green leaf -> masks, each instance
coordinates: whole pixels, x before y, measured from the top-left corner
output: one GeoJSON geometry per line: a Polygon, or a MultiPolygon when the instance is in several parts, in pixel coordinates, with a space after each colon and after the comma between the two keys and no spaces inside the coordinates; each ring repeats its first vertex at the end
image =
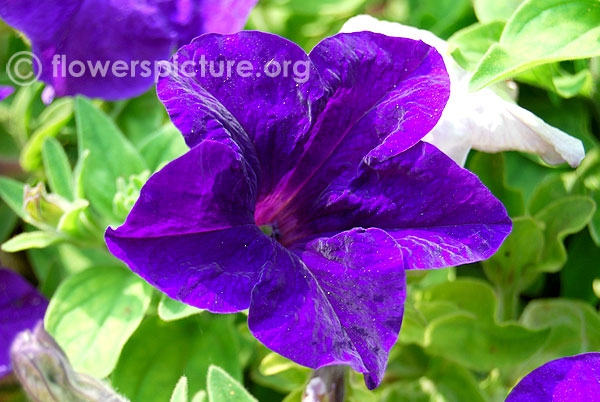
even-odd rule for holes
{"type": "Polygon", "coordinates": [[[473,6],[477,17],[480,22],[485,23],[496,21],[507,21],[523,1],[524,0],[504,0],[500,1],[494,0],[473,0],[473,6]]]}
{"type": "Polygon", "coordinates": [[[159,303],[158,308],[158,314],[161,319],[165,321],[173,321],[185,318],[193,315],[198,314],[203,312],[203,310],[185,304],[176,300],[174,300],[163,294],[159,303]]]}
{"type": "Polygon", "coordinates": [[[420,382],[412,381],[398,381],[383,389],[379,401],[382,402],[430,402],[437,399],[432,398],[432,393],[435,393],[435,385],[428,381],[425,382],[425,388],[420,382]]]}
{"type": "Polygon", "coordinates": [[[173,392],[170,399],[170,402],[188,402],[188,384],[187,377],[182,376],[177,383],[173,392]]]}
{"type": "Polygon", "coordinates": [[[418,302],[413,305],[408,302],[405,306],[405,311],[401,331],[398,339],[405,343],[414,343],[423,346],[425,345],[425,333],[430,322],[438,318],[458,312],[460,312],[460,308],[454,303],[443,301],[431,301],[427,302],[418,302]]]}
{"type": "Polygon", "coordinates": [[[600,316],[597,311],[586,303],[557,299],[552,300],[534,300],[527,306],[522,315],[521,322],[527,327],[535,330],[550,329],[550,334],[543,343],[543,347],[523,365],[520,370],[515,370],[516,374],[524,375],[544,363],[562,357],[600,350],[600,316]]]}
{"type": "MultiPolygon", "coordinates": [[[[491,286],[484,281],[473,279],[462,278],[454,281],[435,285],[426,289],[420,294],[412,295],[418,300],[415,304],[423,329],[413,328],[414,341],[423,346],[428,353],[448,359],[472,369],[484,371],[499,367],[507,367],[525,360],[536,352],[548,331],[534,331],[514,323],[506,323],[498,324],[496,320],[497,308],[497,300],[491,286]],[[464,345],[469,345],[469,353],[465,353],[464,345]],[[420,331],[423,331],[422,339],[418,339],[420,331]]],[[[404,324],[399,339],[404,342],[408,339],[403,334],[404,324]]]]}
{"type": "Polygon", "coordinates": [[[33,248],[44,248],[65,239],[64,238],[55,233],[40,231],[33,231],[31,232],[25,232],[19,234],[2,244],[1,249],[6,252],[12,253],[33,248]]]}
{"type": "Polygon", "coordinates": [[[540,260],[544,245],[544,232],[538,223],[533,219],[529,217],[520,217],[513,219],[513,228],[511,233],[504,242],[498,251],[490,258],[482,263],[485,272],[490,281],[502,289],[517,293],[528,287],[532,279],[531,275],[527,276],[528,269],[537,264],[540,260]]]}
{"type": "Polygon", "coordinates": [[[403,21],[407,24],[431,31],[439,37],[446,38],[458,30],[474,21],[472,8],[470,0],[412,0],[402,3],[395,2],[400,8],[404,5],[404,14],[395,18],[384,18],[390,20],[399,20],[403,21]]]}
{"type": "Polygon", "coordinates": [[[156,91],[157,90],[153,89],[148,91],[144,94],[135,98],[125,101],[126,103],[118,115],[115,120],[118,126],[131,142],[137,145],[147,140],[149,134],[157,131],[160,127],[168,118],[164,106],[158,99],[156,91]]]}
{"type": "Polygon", "coordinates": [[[110,254],[106,248],[87,247],[77,246],[67,242],[63,242],[43,249],[31,249],[27,250],[27,257],[33,269],[36,276],[40,283],[40,287],[45,295],[50,296],[55,292],[60,283],[70,276],[91,268],[98,266],[108,266],[121,264],[118,259],[110,254]]]}
{"type": "Polygon", "coordinates": [[[69,278],[62,283],[51,300],[45,319],[45,325],[47,330],[65,351],[75,369],[98,378],[104,378],[113,371],[124,344],[139,325],[149,305],[151,297],[151,288],[129,270],[121,267],[109,266],[91,268],[69,278]]]}
{"type": "Polygon", "coordinates": [[[14,137],[21,146],[26,144],[29,134],[33,105],[38,98],[38,96],[41,91],[42,87],[41,83],[35,83],[29,86],[21,87],[16,93],[10,107],[10,116],[8,128],[9,133],[14,137]]]}
{"type": "Polygon", "coordinates": [[[42,149],[42,155],[47,178],[51,190],[55,193],[70,201],[74,201],[74,190],[73,188],[74,182],[70,164],[67,156],[61,144],[55,139],[51,137],[45,140],[42,149]]]}
{"type": "MultiPolygon", "coordinates": [[[[89,169],[89,159],[90,151],[86,149],[83,153],[79,153],[77,162],[73,171],[74,181],[74,190],[76,198],[85,199],[86,197],[84,189],[84,180],[87,174],[87,170],[89,169]]],[[[115,185],[116,188],[116,182],[115,185]]]]}
{"type": "Polygon", "coordinates": [[[64,126],[72,119],[73,113],[73,101],[69,98],[61,98],[52,103],[39,117],[40,127],[36,129],[27,143],[21,152],[20,161],[22,167],[27,171],[34,171],[40,167],[42,162],[42,148],[46,139],[55,137],[64,126]]]}
{"type": "MultiPolygon", "coordinates": [[[[485,321],[493,321],[495,312],[496,298],[492,288],[486,282],[472,278],[462,278],[452,282],[448,282],[433,286],[423,292],[423,301],[428,302],[444,302],[454,304],[458,309],[472,314],[479,319],[485,321]]],[[[432,315],[428,314],[429,318],[432,315]]]]}
{"type": "Polygon", "coordinates": [[[481,321],[478,317],[465,313],[456,313],[438,319],[431,323],[426,332],[426,347],[429,352],[452,360],[468,368],[481,371],[488,371],[494,368],[508,368],[531,357],[542,345],[548,335],[548,330],[534,331],[514,323],[495,325],[481,321]],[[468,351],[464,346],[468,344],[468,351]]]}
{"type": "Polygon", "coordinates": [[[535,215],[535,219],[545,225],[544,232],[545,240],[545,244],[539,264],[536,265],[536,269],[541,272],[556,272],[561,269],[567,260],[567,254],[563,242],[564,238],[569,234],[577,233],[585,227],[592,217],[596,207],[592,199],[582,196],[569,196],[561,199],[552,203],[535,215]]]}
{"type": "Polygon", "coordinates": [[[208,399],[208,397],[205,390],[200,390],[194,395],[191,401],[192,402],[206,402],[208,399]]]}
{"type": "Polygon", "coordinates": [[[13,231],[17,223],[18,219],[16,215],[5,203],[0,201],[0,242],[4,242],[13,231]]]}
{"type": "Polygon", "coordinates": [[[597,38],[600,33],[600,3],[596,0],[528,0],[520,6],[507,23],[499,42],[490,48],[478,66],[470,82],[471,91],[478,90],[493,82],[510,77],[538,65],[552,62],[593,57],[600,55],[600,43],[597,38]]]}
{"type": "Polygon", "coordinates": [[[177,128],[170,123],[160,130],[149,136],[140,144],[139,148],[149,167],[152,171],[156,171],[162,164],[173,160],[187,152],[188,148],[181,134],[177,128]]]}
{"type": "Polygon", "coordinates": [[[485,24],[474,24],[457,32],[449,38],[448,42],[450,46],[450,53],[460,66],[467,70],[474,71],[477,65],[490,47],[500,39],[505,23],[497,21],[485,24]]]}
{"type": "Polygon", "coordinates": [[[310,375],[311,370],[301,366],[275,353],[269,353],[261,360],[257,370],[251,370],[251,378],[256,382],[264,386],[284,392],[290,392],[306,383],[310,375]]]}
{"type": "Polygon", "coordinates": [[[591,192],[591,196],[594,201],[596,205],[596,209],[594,214],[590,222],[590,233],[596,245],[600,248],[600,190],[591,192]]]}
{"type": "Polygon", "coordinates": [[[434,359],[430,364],[430,368],[426,376],[431,379],[436,389],[438,395],[443,397],[435,400],[455,401],[482,402],[487,402],[487,398],[483,394],[476,379],[470,371],[459,365],[442,359],[434,359]]]}
{"type": "Polygon", "coordinates": [[[567,190],[564,176],[560,174],[551,174],[546,177],[535,189],[528,204],[528,211],[530,215],[535,215],[541,211],[553,201],[560,199],[569,195],[569,191],[567,190]]]}
{"type": "Polygon", "coordinates": [[[23,220],[27,220],[27,215],[23,207],[25,187],[23,183],[17,181],[6,177],[0,177],[0,197],[6,204],[13,211],[23,220]]]}
{"type": "Polygon", "coordinates": [[[86,168],[82,173],[84,191],[92,206],[105,217],[115,222],[119,221],[112,209],[112,203],[116,188],[116,182],[119,177],[128,177],[141,172],[147,168],[144,161],[137,151],[123,135],[112,120],[103,112],[97,108],[88,100],[82,97],[77,97],[75,103],[75,114],[77,127],[79,154],[83,155],[85,150],[90,150],[86,168]]]}
{"type": "Polygon", "coordinates": [[[230,316],[219,316],[205,314],[167,323],[155,317],[148,317],[125,346],[112,377],[112,383],[118,391],[130,398],[132,402],[162,402],[169,399],[171,391],[181,376],[185,375],[189,382],[189,393],[193,394],[206,387],[206,377],[209,365],[214,364],[224,367],[237,379],[241,379],[241,368],[238,357],[239,345],[230,316]]]}
{"type": "Polygon", "coordinates": [[[225,371],[219,367],[213,365],[208,368],[207,387],[209,402],[220,402],[224,401],[233,402],[258,402],[255,398],[251,396],[249,392],[238,382],[225,371]]]}

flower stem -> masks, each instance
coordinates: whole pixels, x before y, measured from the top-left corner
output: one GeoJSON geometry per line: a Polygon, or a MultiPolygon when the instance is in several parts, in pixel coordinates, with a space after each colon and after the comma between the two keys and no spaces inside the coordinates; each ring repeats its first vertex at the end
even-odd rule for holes
{"type": "Polygon", "coordinates": [[[500,289],[499,292],[500,296],[499,305],[499,316],[500,320],[504,321],[508,321],[513,320],[517,318],[518,300],[518,292],[512,288],[506,289],[500,289]]]}

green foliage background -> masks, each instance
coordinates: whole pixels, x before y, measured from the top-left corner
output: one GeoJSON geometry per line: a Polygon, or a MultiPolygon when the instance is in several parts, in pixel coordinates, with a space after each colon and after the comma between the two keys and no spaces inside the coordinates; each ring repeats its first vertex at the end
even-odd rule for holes
{"type": "MultiPolygon", "coordinates": [[[[514,220],[514,231],[496,255],[486,262],[429,272],[410,272],[405,318],[399,341],[391,352],[387,374],[381,387],[369,393],[358,374],[348,373],[347,394],[348,401],[460,401],[502,401],[521,376],[547,361],[569,355],[600,350],[600,210],[600,150],[598,133],[600,120],[600,2],[596,0],[389,0],[261,0],[249,19],[248,28],[277,33],[309,49],[325,37],[336,33],[348,18],[361,12],[430,30],[454,44],[453,56],[464,67],[476,72],[470,84],[474,90],[500,79],[513,78],[520,84],[519,103],[553,125],[584,141],[587,156],[580,168],[549,167],[535,156],[516,153],[490,154],[472,152],[467,164],[505,204],[514,220]]],[[[161,296],[109,254],[102,241],[105,227],[122,223],[149,175],[187,149],[152,90],[136,99],[111,103],[81,98],[60,98],[47,107],[40,101],[41,84],[21,88],[0,106],[0,234],[2,264],[23,273],[52,300],[44,323],[79,371],[102,378],[132,401],[199,401],[207,397],[213,401],[254,401],[239,383],[260,401],[298,401],[311,372],[267,350],[248,333],[245,314],[214,316],[161,296]],[[23,193],[27,184],[30,200],[24,206],[23,193]]],[[[28,47],[25,39],[5,26],[0,27],[0,59],[4,65],[11,55],[28,47]]],[[[21,390],[10,380],[0,384],[0,400],[23,401],[21,390]]],[[[2,68],[0,84],[8,83],[2,68]]]]}

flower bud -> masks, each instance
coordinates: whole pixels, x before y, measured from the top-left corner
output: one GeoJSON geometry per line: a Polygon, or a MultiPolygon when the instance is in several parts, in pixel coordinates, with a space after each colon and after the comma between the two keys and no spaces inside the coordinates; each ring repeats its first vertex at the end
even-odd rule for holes
{"type": "Polygon", "coordinates": [[[32,331],[26,330],[18,334],[11,347],[11,360],[14,372],[31,401],[48,402],[88,402],[92,401],[125,402],[126,400],[101,381],[87,375],[75,372],[71,366],[66,355],[50,335],[44,329],[41,320],[32,331]]]}

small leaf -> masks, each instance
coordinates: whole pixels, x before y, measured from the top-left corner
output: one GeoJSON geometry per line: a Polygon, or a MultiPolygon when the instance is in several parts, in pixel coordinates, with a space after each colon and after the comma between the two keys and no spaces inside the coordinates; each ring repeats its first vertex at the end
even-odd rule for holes
{"type": "Polygon", "coordinates": [[[4,242],[13,231],[17,223],[18,219],[16,215],[4,202],[0,201],[0,242],[4,242]]]}
{"type": "Polygon", "coordinates": [[[544,245],[544,232],[538,223],[533,219],[529,217],[521,217],[513,219],[513,230],[496,253],[490,258],[482,263],[485,273],[492,282],[499,287],[517,293],[523,290],[530,285],[533,278],[531,275],[525,275],[531,267],[536,265],[540,260],[544,245]]]}
{"type": "Polygon", "coordinates": [[[4,177],[0,177],[0,197],[22,220],[28,220],[27,215],[23,207],[25,186],[23,183],[4,177]]]}
{"type": "Polygon", "coordinates": [[[88,100],[82,97],[77,97],[75,103],[75,113],[78,136],[79,155],[83,155],[85,149],[90,152],[87,162],[87,168],[82,171],[82,178],[85,195],[92,207],[110,220],[118,222],[119,218],[114,216],[112,205],[113,198],[116,191],[116,182],[118,177],[128,177],[141,172],[146,169],[146,164],[137,151],[123,135],[112,120],[103,112],[97,108],[88,100]]]}
{"type": "Polygon", "coordinates": [[[210,366],[208,371],[207,382],[207,386],[209,402],[220,402],[224,401],[233,402],[256,402],[257,400],[248,393],[245,388],[226,372],[222,369],[216,366],[210,366]]]}
{"type": "Polygon", "coordinates": [[[208,397],[205,390],[200,390],[194,395],[191,401],[192,402],[206,402],[208,399],[208,397]]]}
{"type": "Polygon", "coordinates": [[[460,66],[469,71],[473,71],[479,62],[491,46],[495,43],[499,41],[505,24],[497,21],[486,24],[474,24],[457,32],[449,38],[448,42],[450,46],[451,54],[460,66]]]}
{"type": "Polygon", "coordinates": [[[34,248],[44,248],[65,239],[55,233],[40,231],[33,231],[31,232],[25,232],[19,234],[2,244],[1,249],[6,252],[12,253],[34,248]]]}
{"type": "Polygon", "coordinates": [[[532,215],[537,214],[547,206],[550,200],[557,200],[569,195],[563,175],[557,174],[550,174],[535,189],[530,200],[529,199],[528,212],[532,215]]]}
{"type": "Polygon", "coordinates": [[[311,370],[301,366],[275,353],[271,352],[266,355],[260,362],[258,370],[251,370],[251,376],[254,381],[264,386],[284,392],[290,392],[306,383],[310,375],[311,370]]]}
{"type": "Polygon", "coordinates": [[[55,193],[70,201],[74,201],[74,197],[73,186],[74,182],[70,164],[67,156],[63,148],[56,139],[50,137],[45,140],[42,149],[42,155],[47,178],[51,190],[55,193]]]}
{"type": "Polygon", "coordinates": [[[188,381],[186,376],[182,376],[175,387],[172,396],[171,394],[170,402],[188,402],[188,381]]]}
{"type": "Polygon", "coordinates": [[[173,321],[185,318],[190,316],[196,314],[202,313],[203,310],[185,304],[176,300],[174,300],[163,294],[159,303],[158,310],[158,314],[160,318],[164,321],[173,321]]]}
{"type": "Polygon", "coordinates": [[[156,171],[162,164],[173,160],[187,152],[188,148],[180,132],[172,124],[168,124],[154,134],[147,136],[145,140],[141,142],[139,148],[149,167],[152,171],[156,171]]]}
{"type": "Polygon", "coordinates": [[[146,141],[150,133],[156,132],[164,121],[168,120],[164,105],[159,101],[155,90],[150,90],[144,94],[135,98],[127,100],[123,108],[115,119],[116,123],[131,142],[136,145],[146,141]]]}
{"type": "Polygon", "coordinates": [[[524,0],[505,0],[501,1],[493,0],[473,0],[473,6],[477,17],[480,22],[485,23],[496,21],[507,21],[523,1],[524,0]]]}
{"type": "Polygon", "coordinates": [[[591,219],[596,207],[592,199],[582,196],[569,196],[561,199],[552,203],[535,215],[535,219],[545,225],[544,233],[545,239],[545,243],[540,262],[535,269],[541,272],[556,272],[561,269],[567,259],[567,254],[563,242],[564,238],[569,234],[577,233],[585,227],[591,219]]]}
{"type": "Polygon", "coordinates": [[[26,144],[29,134],[33,104],[38,99],[38,95],[42,89],[42,83],[34,83],[33,85],[21,87],[14,96],[13,100],[10,106],[10,117],[8,127],[9,132],[22,146],[26,144]]]}
{"type": "Polygon", "coordinates": [[[468,368],[480,371],[488,371],[494,368],[509,368],[531,357],[541,348],[550,331],[546,330],[531,330],[519,325],[511,323],[496,325],[490,325],[471,315],[464,313],[458,313],[440,318],[431,323],[426,332],[426,347],[429,352],[452,360],[468,368]],[[464,346],[468,344],[468,351],[464,346]]]}
{"type": "Polygon", "coordinates": [[[36,129],[27,143],[21,152],[20,161],[22,167],[27,171],[34,171],[40,167],[42,162],[42,147],[46,139],[55,137],[64,126],[72,119],[73,113],[73,101],[69,98],[61,98],[52,103],[39,117],[40,127],[36,129]]]}
{"type": "Polygon", "coordinates": [[[544,363],[562,357],[600,350],[600,316],[595,309],[583,302],[560,299],[552,299],[550,300],[535,300],[528,305],[522,314],[521,321],[527,327],[535,330],[548,329],[550,333],[543,343],[543,347],[524,364],[519,374],[524,375],[544,363]]]}
{"type": "Polygon", "coordinates": [[[453,304],[461,310],[472,314],[479,319],[485,321],[493,321],[496,307],[496,298],[493,290],[485,281],[469,278],[462,278],[462,279],[433,286],[423,292],[423,300],[427,302],[447,302],[453,304]]]}
{"type": "Polygon", "coordinates": [[[88,269],[69,278],[62,283],[51,300],[45,319],[46,329],[66,352],[75,369],[98,378],[103,378],[109,375],[113,370],[124,344],[139,325],[149,305],[151,297],[151,288],[127,269],[117,266],[107,266],[88,269]]]}
{"type": "Polygon", "coordinates": [[[510,77],[538,65],[551,62],[587,58],[600,55],[600,43],[597,38],[600,33],[600,2],[593,0],[528,0],[520,6],[508,21],[499,42],[490,48],[478,66],[470,82],[470,88],[474,91],[480,89],[493,82],[510,77]]]}
{"type": "Polygon", "coordinates": [[[454,401],[485,402],[488,400],[482,392],[477,381],[472,372],[457,364],[443,359],[432,359],[429,370],[426,376],[431,379],[437,389],[437,393],[442,397],[436,400],[454,401]]]}

